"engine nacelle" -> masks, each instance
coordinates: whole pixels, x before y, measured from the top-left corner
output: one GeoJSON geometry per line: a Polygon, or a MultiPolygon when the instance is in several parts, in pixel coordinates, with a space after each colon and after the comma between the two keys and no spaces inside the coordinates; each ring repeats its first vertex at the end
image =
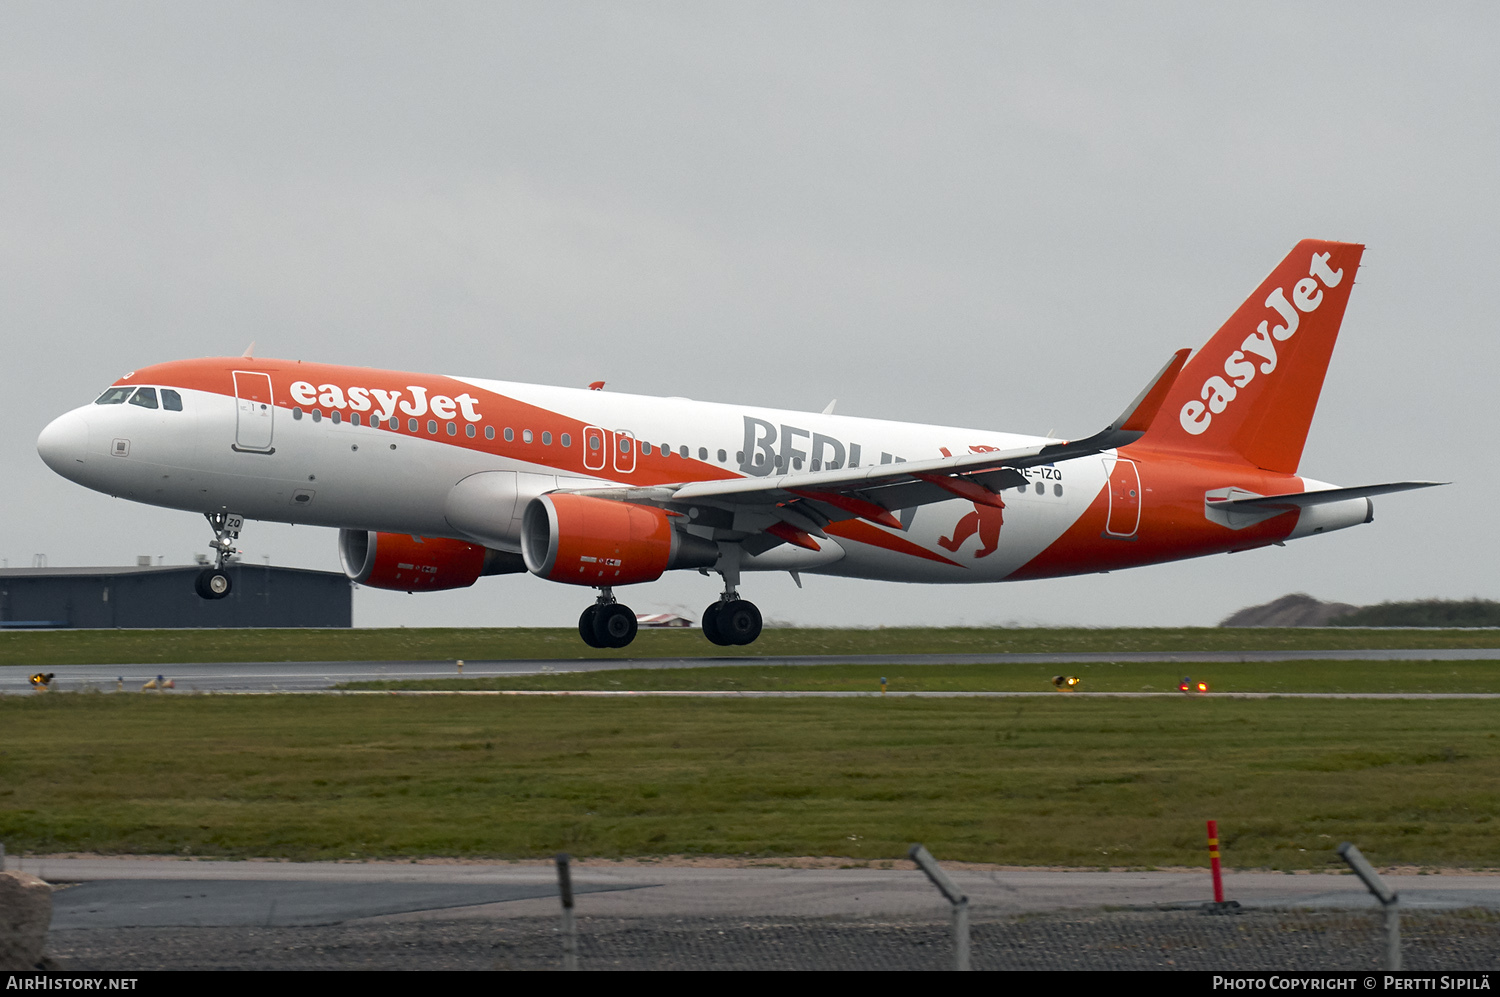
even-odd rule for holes
{"type": "Polygon", "coordinates": [[[411,592],[444,590],[471,586],[480,576],[523,571],[525,567],[519,555],[447,538],[424,538],[385,532],[340,530],[339,553],[343,570],[354,582],[374,588],[411,592]]]}
{"type": "Polygon", "coordinates": [[[551,493],[529,501],[524,514],[521,535],[522,552],[527,568],[534,574],[553,581],[590,586],[619,585],[652,581],[671,568],[711,567],[718,559],[717,545],[708,540],[674,529],[667,513],[659,508],[567,493],[551,493]]]}

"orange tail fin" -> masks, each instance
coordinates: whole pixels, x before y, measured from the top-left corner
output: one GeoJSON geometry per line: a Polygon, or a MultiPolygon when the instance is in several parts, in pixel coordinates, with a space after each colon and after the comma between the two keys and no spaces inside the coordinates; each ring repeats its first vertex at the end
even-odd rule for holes
{"type": "Polygon", "coordinates": [[[1216,459],[1241,460],[1267,470],[1288,473],[1296,471],[1364,247],[1358,244],[1306,240],[1299,243],[1199,352],[1185,366],[1139,445],[1201,454],[1216,459]]]}

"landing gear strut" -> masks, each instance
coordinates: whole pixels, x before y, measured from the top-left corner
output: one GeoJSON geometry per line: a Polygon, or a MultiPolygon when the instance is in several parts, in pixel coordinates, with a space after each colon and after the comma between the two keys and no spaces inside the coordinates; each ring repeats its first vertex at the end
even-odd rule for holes
{"type": "Polygon", "coordinates": [[[584,610],[579,620],[579,634],[587,645],[597,648],[623,648],[633,641],[638,629],[636,617],[631,609],[615,600],[610,586],[600,587],[600,593],[595,603],[584,610]]]}
{"type": "Polygon", "coordinates": [[[702,616],[702,628],[705,636],[713,643],[720,646],[747,645],[758,639],[762,629],[762,615],[754,604],[739,597],[737,590],[739,571],[736,565],[722,569],[720,573],[724,580],[725,590],[718,600],[705,609],[702,616]]]}
{"type": "Polygon", "coordinates": [[[243,516],[222,512],[204,514],[215,532],[215,539],[209,544],[216,552],[215,565],[200,572],[195,580],[195,590],[201,598],[212,600],[221,599],[229,595],[232,589],[232,580],[225,567],[226,561],[238,551],[233,545],[233,541],[238,539],[243,523],[243,516]]]}

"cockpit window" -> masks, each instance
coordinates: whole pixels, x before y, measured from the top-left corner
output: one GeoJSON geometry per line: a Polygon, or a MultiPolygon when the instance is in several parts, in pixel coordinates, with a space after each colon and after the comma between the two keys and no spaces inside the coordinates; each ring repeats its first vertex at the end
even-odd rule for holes
{"type": "Polygon", "coordinates": [[[134,390],[134,386],[116,386],[108,389],[96,400],[96,404],[103,405],[123,404],[134,390]]]}
{"type": "Polygon", "coordinates": [[[155,388],[149,387],[139,387],[130,400],[130,404],[152,409],[158,408],[158,402],[155,388]]]}
{"type": "Polygon", "coordinates": [[[161,392],[162,407],[166,410],[171,411],[182,411],[182,400],[178,391],[163,388],[161,392]]]}

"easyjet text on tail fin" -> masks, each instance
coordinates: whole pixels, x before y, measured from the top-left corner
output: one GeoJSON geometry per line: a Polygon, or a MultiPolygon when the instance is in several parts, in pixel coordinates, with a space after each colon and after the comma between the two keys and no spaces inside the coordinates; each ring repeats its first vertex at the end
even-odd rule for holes
{"type": "Polygon", "coordinates": [[[1358,244],[1309,240],[1301,241],[1183,369],[1140,445],[1196,453],[1222,460],[1243,461],[1265,470],[1295,474],[1364,247],[1358,244]]]}

